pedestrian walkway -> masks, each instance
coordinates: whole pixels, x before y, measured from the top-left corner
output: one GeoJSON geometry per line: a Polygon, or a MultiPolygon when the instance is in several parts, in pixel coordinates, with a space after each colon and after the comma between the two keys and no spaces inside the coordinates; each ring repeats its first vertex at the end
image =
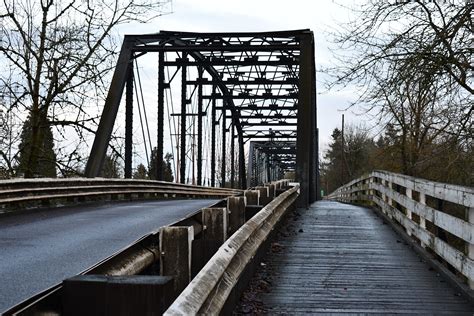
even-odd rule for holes
{"type": "Polygon", "coordinates": [[[464,297],[460,296],[438,273],[431,268],[387,225],[370,209],[328,201],[315,202],[308,210],[299,210],[300,215],[290,221],[273,245],[272,250],[262,265],[267,274],[266,281],[268,288],[256,294],[262,311],[272,314],[327,313],[403,313],[473,315],[473,308],[464,297]]]}

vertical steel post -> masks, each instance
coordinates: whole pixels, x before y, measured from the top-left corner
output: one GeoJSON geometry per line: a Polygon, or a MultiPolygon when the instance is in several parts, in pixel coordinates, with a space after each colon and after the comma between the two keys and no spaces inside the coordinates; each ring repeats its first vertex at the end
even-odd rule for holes
{"type": "Polygon", "coordinates": [[[202,185],[202,141],[203,133],[202,129],[203,111],[203,96],[202,98],[203,90],[202,82],[203,76],[203,69],[201,65],[198,68],[198,117],[197,115],[198,121],[198,129],[197,133],[198,138],[197,151],[197,185],[202,185]]]}
{"type": "Polygon", "coordinates": [[[159,52],[158,69],[158,113],[157,117],[158,121],[157,126],[157,155],[156,168],[157,172],[156,179],[159,180],[164,180],[164,175],[163,152],[164,130],[164,92],[165,86],[164,69],[165,53],[162,51],[159,52]]]}
{"type": "Polygon", "coordinates": [[[249,145],[249,159],[248,166],[247,183],[247,187],[250,187],[254,185],[253,181],[255,172],[255,168],[254,149],[254,142],[251,141],[249,145]]]}
{"type": "Polygon", "coordinates": [[[297,163],[296,172],[296,176],[297,180],[300,184],[300,195],[298,201],[298,206],[308,208],[310,201],[310,194],[311,152],[311,146],[313,135],[311,134],[312,120],[311,116],[312,112],[311,108],[312,104],[312,54],[312,33],[307,33],[300,36],[299,87],[297,122],[297,155],[296,159],[297,163]]]}
{"type": "Polygon", "coordinates": [[[231,127],[231,149],[230,153],[231,159],[231,173],[230,177],[231,187],[234,188],[235,182],[235,170],[234,172],[235,164],[235,141],[234,136],[235,138],[234,131],[234,124],[233,120],[230,129],[231,127]]]}
{"type": "Polygon", "coordinates": [[[126,93],[126,102],[125,125],[125,174],[125,178],[132,178],[132,154],[133,132],[133,63],[130,63],[127,70],[126,93]]]}
{"type": "MultiPolygon", "coordinates": [[[[216,156],[216,99],[212,97],[211,122],[212,120],[211,127],[211,186],[215,188],[216,160],[215,162],[216,156]]],[[[212,95],[214,96],[216,92],[216,87],[217,86],[213,85],[212,90],[212,95]]]]}
{"type": "Polygon", "coordinates": [[[316,73],[315,56],[315,52],[314,43],[311,46],[311,58],[312,62],[311,73],[312,78],[311,85],[311,93],[312,97],[311,110],[311,120],[312,118],[311,126],[312,144],[311,157],[311,168],[310,191],[310,203],[314,202],[320,198],[319,168],[319,131],[317,127],[317,106],[316,83],[316,73]]]}
{"type": "Polygon", "coordinates": [[[225,181],[226,161],[226,110],[227,102],[228,101],[224,100],[224,104],[222,112],[222,149],[221,170],[221,187],[225,187],[225,181]]]}
{"type": "Polygon", "coordinates": [[[245,158],[244,143],[243,136],[239,133],[238,132],[239,152],[239,176],[240,188],[242,189],[246,189],[247,187],[246,173],[245,164],[245,158]]]}
{"type": "Polygon", "coordinates": [[[180,146],[180,183],[185,183],[186,153],[186,115],[187,93],[187,84],[186,86],[187,72],[186,66],[184,63],[187,57],[186,52],[182,52],[182,57],[183,63],[181,67],[182,76],[181,103],[181,132],[180,139],[181,137],[180,146]]]}

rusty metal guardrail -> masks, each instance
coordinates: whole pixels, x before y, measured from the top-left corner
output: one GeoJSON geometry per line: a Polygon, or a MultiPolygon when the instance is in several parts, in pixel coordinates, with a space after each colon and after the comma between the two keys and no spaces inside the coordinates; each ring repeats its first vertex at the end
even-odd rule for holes
{"type": "Polygon", "coordinates": [[[474,188],[435,182],[394,173],[383,171],[374,171],[368,175],[358,178],[339,188],[328,196],[328,199],[351,203],[356,202],[367,202],[376,206],[391,220],[401,225],[409,236],[425,249],[429,249],[440,257],[461,275],[464,277],[471,290],[474,289],[474,188]]]}

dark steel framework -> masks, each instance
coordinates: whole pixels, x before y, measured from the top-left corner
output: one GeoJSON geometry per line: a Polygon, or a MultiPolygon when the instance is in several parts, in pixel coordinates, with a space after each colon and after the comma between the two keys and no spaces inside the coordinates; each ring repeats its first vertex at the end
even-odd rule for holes
{"type": "MultiPolygon", "coordinates": [[[[285,163],[295,169],[296,179],[301,185],[299,206],[306,206],[317,199],[318,184],[318,142],[316,122],[316,103],[314,37],[310,30],[290,31],[247,33],[195,33],[162,31],[156,34],[136,35],[126,35],[121,50],[86,169],[87,177],[96,177],[100,173],[125,86],[127,86],[127,119],[125,138],[125,176],[131,177],[131,118],[133,60],[147,53],[158,52],[158,129],[157,134],[158,172],[157,179],[163,179],[162,166],[163,149],[164,91],[169,88],[171,82],[165,82],[164,69],[169,66],[181,69],[181,110],[180,157],[186,156],[186,116],[198,115],[197,144],[197,184],[202,184],[202,154],[204,149],[202,139],[202,118],[209,113],[203,112],[203,103],[208,102],[212,105],[210,110],[212,119],[210,152],[212,157],[210,162],[211,186],[216,185],[216,161],[218,153],[216,149],[216,140],[219,136],[223,144],[230,143],[232,151],[222,145],[221,162],[221,186],[229,180],[233,186],[237,181],[240,188],[247,186],[245,154],[246,142],[259,139],[260,144],[270,141],[283,147],[291,144],[292,156],[285,156],[285,163]],[[188,100],[187,90],[189,86],[197,88],[199,113],[188,113],[188,100]],[[187,70],[193,66],[198,69],[196,78],[190,80],[187,70]],[[230,180],[226,178],[226,156],[230,155],[230,180]],[[179,54],[175,60],[165,59],[168,53],[179,54]],[[204,94],[202,89],[208,85],[213,93],[204,94]],[[220,137],[216,132],[216,125],[222,125],[220,137]],[[239,158],[233,157],[235,148],[239,158]],[[233,164],[238,159],[238,169],[233,164]],[[234,170],[238,170],[238,179],[235,174],[234,170]]],[[[180,159],[180,182],[185,183],[186,159],[180,159]]],[[[273,148],[272,157],[284,157],[273,148]]]]}
{"type": "Polygon", "coordinates": [[[247,186],[252,187],[257,186],[268,182],[277,180],[282,178],[289,173],[294,173],[296,169],[296,142],[292,141],[250,141],[248,157],[248,169],[247,186]]]}

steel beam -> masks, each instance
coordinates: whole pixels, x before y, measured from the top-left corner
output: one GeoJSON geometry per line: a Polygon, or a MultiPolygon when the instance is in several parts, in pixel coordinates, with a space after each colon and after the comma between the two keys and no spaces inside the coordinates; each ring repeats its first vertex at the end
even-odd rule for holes
{"type": "MultiPolygon", "coordinates": [[[[182,74],[181,99],[181,127],[180,132],[181,130],[180,137],[180,183],[185,183],[186,161],[186,116],[187,108],[186,110],[187,100],[187,84],[186,86],[187,68],[182,66],[181,70],[182,74]]],[[[186,58],[187,55],[184,51],[182,57],[186,58]]]]}
{"type": "Polygon", "coordinates": [[[133,79],[133,63],[129,63],[127,74],[126,91],[126,101],[125,124],[125,167],[124,174],[125,178],[132,178],[132,156],[133,150],[132,146],[133,142],[133,79]]]}
{"type": "Polygon", "coordinates": [[[205,59],[203,62],[191,61],[169,61],[165,63],[165,66],[183,66],[181,65],[191,66],[206,65],[214,67],[217,66],[289,66],[298,65],[298,61],[294,60],[290,61],[269,60],[245,61],[234,60],[214,61],[205,59]]]}
{"type": "MultiPolygon", "coordinates": [[[[203,100],[202,98],[203,88],[202,84],[198,84],[198,125],[197,138],[198,136],[197,153],[197,185],[202,185],[202,126],[203,114],[202,116],[203,108],[203,100]]],[[[202,81],[203,75],[203,69],[200,65],[198,68],[198,81],[202,81]]]]}
{"type": "MultiPolygon", "coordinates": [[[[211,160],[211,187],[215,187],[216,162],[216,100],[214,99],[211,104],[212,108],[211,109],[211,160]]],[[[212,90],[214,94],[216,90],[216,86],[213,86],[212,90]]]]}
{"type": "Polygon", "coordinates": [[[312,146],[312,138],[315,136],[311,134],[312,130],[312,108],[313,104],[312,93],[312,50],[313,40],[312,33],[307,33],[300,36],[300,68],[299,78],[300,82],[299,86],[298,107],[297,145],[297,158],[296,181],[300,183],[300,195],[298,199],[298,206],[307,208],[310,202],[311,161],[312,156],[311,152],[312,146]]]}
{"type": "Polygon", "coordinates": [[[230,129],[231,127],[231,140],[230,138],[231,146],[230,153],[231,161],[231,165],[230,184],[233,189],[235,186],[235,182],[234,184],[235,178],[235,164],[234,166],[235,160],[235,146],[234,129],[234,125],[233,120],[230,129]]]}
{"type": "Polygon", "coordinates": [[[99,176],[107,150],[123,92],[126,80],[128,67],[131,62],[133,42],[126,37],[125,37],[119,56],[105,103],[100,121],[85,170],[85,177],[95,177],[99,176]]]}
{"type": "Polygon", "coordinates": [[[247,187],[246,175],[245,162],[245,146],[244,139],[242,135],[238,135],[239,149],[239,176],[240,188],[242,189],[246,189],[247,187]]]}
{"type": "Polygon", "coordinates": [[[239,52],[243,51],[252,52],[269,52],[284,51],[289,52],[298,51],[298,45],[294,44],[280,44],[258,45],[237,45],[239,44],[232,45],[210,46],[200,45],[180,47],[181,46],[167,46],[157,45],[135,46],[133,49],[134,52],[157,52],[161,51],[170,52],[239,52]]]}
{"type": "Polygon", "coordinates": [[[297,100],[298,98],[298,94],[294,93],[290,93],[292,94],[277,95],[279,94],[256,95],[205,95],[204,94],[203,99],[207,100],[210,99],[222,99],[243,100],[280,100],[278,99],[285,100],[297,100]]]}
{"type": "MultiPolygon", "coordinates": [[[[225,187],[225,183],[226,163],[226,152],[227,154],[226,145],[226,113],[225,106],[222,112],[222,146],[221,167],[221,187],[225,187]]],[[[226,102],[228,101],[223,101],[226,102]]]]}
{"type": "Polygon", "coordinates": [[[164,180],[163,150],[164,144],[164,101],[165,81],[165,77],[164,66],[165,56],[164,52],[160,52],[158,62],[158,107],[157,120],[158,118],[157,127],[157,159],[156,166],[157,171],[156,180],[164,180]]]}

